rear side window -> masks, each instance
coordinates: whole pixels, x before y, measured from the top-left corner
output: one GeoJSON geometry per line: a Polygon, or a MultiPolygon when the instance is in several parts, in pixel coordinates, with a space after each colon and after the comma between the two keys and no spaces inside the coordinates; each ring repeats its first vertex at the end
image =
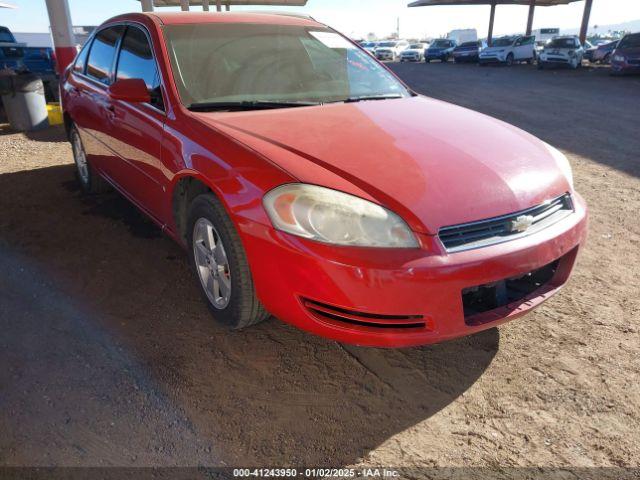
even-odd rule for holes
{"type": "Polygon", "coordinates": [[[153,106],[162,109],[162,98],[160,90],[160,78],[156,62],[153,55],[151,46],[145,32],[139,28],[130,26],[127,30],[123,39],[120,51],[117,70],[117,79],[130,79],[135,78],[144,80],[151,93],[153,106]]]}
{"type": "Polygon", "coordinates": [[[122,25],[104,29],[97,34],[92,44],[87,64],[86,74],[98,81],[106,85],[110,84],[112,69],[117,43],[124,29],[122,25]]]}
{"type": "Polygon", "coordinates": [[[73,71],[79,73],[84,73],[86,62],[90,48],[90,44],[85,44],[85,45],[77,56],[74,64],[73,71]]]}
{"type": "Polygon", "coordinates": [[[15,40],[10,30],[5,27],[0,27],[0,42],[3,43],[13,43],[16,41],[15,40]]]}

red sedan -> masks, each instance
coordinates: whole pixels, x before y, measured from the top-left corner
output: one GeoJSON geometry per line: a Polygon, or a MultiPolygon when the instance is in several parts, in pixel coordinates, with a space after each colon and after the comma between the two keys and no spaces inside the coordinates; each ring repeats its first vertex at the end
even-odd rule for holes
{"type": "Polygon", "coordinates": [[[311,19],[271,14],[172,13],[168,14],[129,14],[114,18],[99,27],[63,77],[64,115],[81,185],[88,194],[114,187],[187,249],[193,270],[215,319],[236,329],[252,325],[272,315],[307,331],[344,342],[374,346],[410,346],[446,340],[496,326],[529,311],[558,291],[566,283],[586,234],[586,204],[573,188],[570,164],[558,150],[519,129],[476,112],[417,95],[362,49],[331,29],[311,19]]]}

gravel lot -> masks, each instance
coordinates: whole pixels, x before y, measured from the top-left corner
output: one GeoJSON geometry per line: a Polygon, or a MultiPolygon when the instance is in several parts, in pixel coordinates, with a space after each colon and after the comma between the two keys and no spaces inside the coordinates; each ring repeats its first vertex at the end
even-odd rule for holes
{"type": "Polygon", "coordinates": [[[574,167],[577,187],[591,207],[590,239],[567,289],[533,313],[500,329],[445,344],[404,350],[382,350],[351,347],[313,337],[273,319],[246,331],[230,333],[212,322],[186,264],[184,253],[117,194],[89,198],[81,196],[74,181],[70,150],[59,128],[28,135],[0,131],[0,433],[0,465],[9,466],[327,465],[459,466],[640,467],[640,273],[640,135],[637,106],[640,102],[640,78],[610,78],[604,69],[538,71],[533,67],[502,68],[436,64],[391,64],[416,91],[493,115],[525,129],[564,150],[574,167]]]}

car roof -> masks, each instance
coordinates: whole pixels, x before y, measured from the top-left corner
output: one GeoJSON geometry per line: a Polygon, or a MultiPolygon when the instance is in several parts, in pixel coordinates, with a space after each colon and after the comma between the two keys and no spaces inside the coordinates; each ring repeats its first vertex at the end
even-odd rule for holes
{"type": "Polygon", "coordinates": [[[139,12],[120,15],[112,18],[104,23],[109,23],[119,21],[140,21],[145,18],[149,18],[163,25],[205,24],[218,23],[243,23],[302,26],[324,27],[326,26],[312,19],[293,14],[278,13],[232,12],[195,12],[139,12]]]}

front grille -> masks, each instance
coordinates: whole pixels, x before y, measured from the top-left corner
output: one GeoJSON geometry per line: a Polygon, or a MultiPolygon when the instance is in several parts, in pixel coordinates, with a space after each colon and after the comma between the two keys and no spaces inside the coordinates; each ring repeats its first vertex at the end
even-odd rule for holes
{"type": "Polygon", "coordinates": [[[343,326],[347,325],[379,330],[386,329],[424,329],[426,326],[426,322],[422,315],[393,315],[366,313],[329,305],[311,300],[307,299],[302,299],[303,306],[316,318],[326,323],[343,326]]]}
{"type": "Polygon", "coordinates": [[[468,325],[476,325],[482,322],[483,318],[481,314],[524,301],[551,282],[558,269],[561,260],[557,260],[549,264],[526,274],[492,283],[464,289],[462,293],[462,298],[465,321],[468,325]]]}
{"type": "Polygon", "coordinates": [[[511,240],[535,233],[563,219],[573,212],[573,204],[569,193],[532,208],[511,214],[475,222],[440,228],[439,237],[447,251],[451,253],[464,250],[483,247],[511,240]],[[531,224],[525,231],[517,229],[524,221],[531,224]]]}

